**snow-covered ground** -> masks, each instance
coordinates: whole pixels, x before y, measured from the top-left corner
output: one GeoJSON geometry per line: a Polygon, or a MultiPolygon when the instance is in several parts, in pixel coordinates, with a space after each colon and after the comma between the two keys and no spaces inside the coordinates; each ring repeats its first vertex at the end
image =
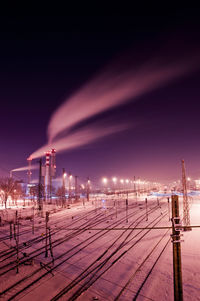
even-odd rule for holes
{"type": "MultiPolygon", "coordinates": [[[[146,227],[171,227],[167,198],[163,197],[159,202],[155,196],[148,196],[142,195],[136,199],[130,196],[128,211],[126,211],[126,201],[120,197],[105,199],[95,199],[85,203],[70,204],[70,208],[62,208],[55,205],[44,205],[43,214],[38,216],[35,208],[34,233],[33,235],[33,210],[31,204],[24,208],[23,204],[6,210],[1,208],[2,225],[0,229],[0,288],[1,292],[13,285],[6,293],[1,296],[1,300],[59,300],[118,300],[132,300],[137,293],[137,300],[173,300],[173,268],[172,245],[170,237],[171,229],[142,229],[146,227]],[[18,275],[16,272],[16,249],[16,241],[12,236],[10,240],[10,224],[5,222],[5,220],[12,222],[15,218],[16,209],[20,218],[19,233],[19,256],[20,262],[18,275]],[[48,226],[51,230],[52,254],[48,248],[48,257],[45,257],[45,211],[50,211],[48,226]],[[148,200],[148,217],[146,213],[146,207],[145,200],[146,196],[148,200]],[[63,294],[53,298],[64,289],[63,294]],[[19,294],[17,293],[26,287],[24,291],[19,294]],[[18,280],[20,285],[14,286],[18,280]],[[149,278],[145,278],[149,272],[149,278]],[[12,266],[14,270],[9,270],[12,266]]],[[[200,228],[193,228],[192,232],[182,232],[184,240],[181,244],[183,287],[184,300],[200,300],[200,228]]],[[[191,202],[190,215],[191,225],[200,225],[200,200],[198,196],[194,196],[191,202]]],[[[49,236],[47,241],[49,245],[49,236]]]]}

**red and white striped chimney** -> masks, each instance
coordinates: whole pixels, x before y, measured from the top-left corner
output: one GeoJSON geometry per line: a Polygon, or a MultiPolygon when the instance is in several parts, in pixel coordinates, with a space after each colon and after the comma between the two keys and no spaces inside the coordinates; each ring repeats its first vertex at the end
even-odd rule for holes
{"type": "Polygon", "coordinates": [[[45,172],[45,199],[47,200],[49,199],[49,195],[50,181],[50,156],[52,154],[48,151],[44,154],[46,154],[45,172]]]}
{"type": "Polygon", "coordinates": [[[56,169],[56,149],[53,148],[51,151],[51,174],[54,178],[55,175],[56,169]]]}
{"type": "Polygon", "coordinates": [[[32,172],[31,171],[31,167],[32,157],[31,156],[27,158],[28,164],[28,173],[27,171],[28,179],[28,184],[32,183],[31,182],[31,176],[32,172]]]}

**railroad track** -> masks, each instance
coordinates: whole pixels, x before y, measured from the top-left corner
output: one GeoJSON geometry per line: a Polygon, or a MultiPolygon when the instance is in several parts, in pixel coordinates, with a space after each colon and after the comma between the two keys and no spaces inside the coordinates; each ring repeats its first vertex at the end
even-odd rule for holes
{"type": "MultiPolygon", "coordinates": [[[[51,226],[54,226],[60,224],[58,223],[63,223],[63,221],[66,221],[66,216],[60,218],[58,218],[57,217],[55,222],[50,222],[51,226]]],[[[99,208],[95,209],[93,209],[88,213],[83,215],[85,216],[81,217],[80,218],[80,219],[84,219],[89,217],[89,216],[95,212],[96,214],[96,210],[99,210],[99,208]]],[[[26,234],[32,233],[32,224],[31,227],[29,230],[20,231],[20,236],[22,236],[26,234]]],[[[10,234],[6,234],[4,237],[0,237],[0,242],[7,240],[10,240],[10,234]]],[[[40,228],[41,230],[41,224],[40,224],[36,226],[35,227],[35,231],[39,230],[40,228]]],[[[22,227],[26,227],[28,226],[20,225],[20,229],[22,227]]],[[[71,220],[71,216],[69,216],[68,219],[71,220]]],[[[8,228],[7,233],[9,230],[8,228]]],[[[1,232],[3,232],[2,229],[1,232]]],[[[1,256],[1,251],[0,254],[1,256]]]]}
{"type": "MultiPolygon", "coordinates": [[[[76,221],[73,220],[70,224],[64,226],[58,227],[58,226],[55,228],[57,229],[52,231],[51,236],[53,236],[63,230],[68,230],[69,225],[71,229],[76,223],[86,219],[87,221],[85,223],[88,227],[89,225],[89,221],[87,220],[88,218],[89,214],[86,214],[88,215],[81,217],[83,218],[76,219],[76,221]]],[[[42,241],[46,239],[40,235],[30,240],[22,242],[19,246],[19,251],[21,252],[26,249],[27,249],[33,245],[34,244],[42,242],[42,241]]],[[[0,253],[0,255],[3,259],[0,262],[1,263],[5,261],[6,259],[10,259],[13,256],[15,256],[16,250],[16,248],[15,247],[11,247],[12,249],[5,250],[0,253]]],[[[105,220],[105,217],[103,213],[101,213],[99,214],[94,216],[93,218],[98,219],[96,218],[101,217],[101,220],[97,221],[99,223],[105,220]]],[[[114,214],[113,212],[112,214],[108,215],[107,218],[112,218],[114,214]]],[[[78,227],[81,228],[85,226],[83,223],[82,225],[78,227]]],[[[54,242],[54,243],[58,241],[62,240],[62,238],[55,241],[54,242]]],[[[93,213],[97,211],[92,210],[92,214],[93,213]]],[[[45,247],[41,247],[43,248],[39,248],[38,250],[40,250],[45,247]]],[[[0,267],[1,270],[4,267],[0,267]]],[[[9,263],[9,264],[10,265],[12,262],[9,263]]],[[[1,277],[1,273],[0,275],[1,277]]]]}
{"type": "MultiPolygon", "coordinates": [[[[23,241],[20,245],[19,243],[19,250],[26,249],[30,247],[31,247],[32,244],[42,242],[45,238],[40,235],[36,237],[27,241],[23,241]]],[[[67,227],[74,225],[82,220],[85,220],[85,217],[80,218],[75,220],[72,220],[72,222],[66,226],[66,225],[59,228],[60,227],[56,227],[56,229],[52,231],[51,235],[53,236],[54,235],[58,233],[59,231],[67,229],[67,227]]],[[[1,258],[7,256],[9,256],[0,261],[0,263],[7,259],[8,259],[13,256],[13,253],[15,253],[15,249],[10,249],[10,248],[7,250],[5,250],[1,252],[0,253],[1,258]]],[[[54,223],[49,225],[53,226],[52,225],[54,226],[57,223],[54,223]]],[[[30,230],[28,233],[30,233],[31,234],[30,230]]]]}
{"type": "MultiPolygon", "coordinates": [[[[55,264],[55,261],[62,258],[66,255],[73,251],[74,249],[78,248],[83,244],[90,240],[90,242],[84,246],[80,249],[79,249],[73,254],[72,254],[61,262],[59,263],[47,272],[46,272],[41,276],[35,280],[33,281],[24,288],[16,293],[16,294],[8,300],[11,300],[17,295],[31,286],[42,278],[46,276],[49,272],[51,272],[56,268],[66,262],[68,259],[77,254],[82,250],[88,246],[88,245],[93,243],[96,239],[99,239],[99,237],[105,235],[105,233],[101,233],[101,232],[105,232],[106,228],[105,230],[99,231],[93,236],[94,237],[98,235],[98,237],[91,240],[92,237],[88,238],[88,239],[83,242],[82,242],[70,250],[62,254],[53,260],[55,264]]],[[[16,290],[16,286],[21,284],[24,281],[30,278],[42,270],[41,268],[40,268],[36,270],[36,271],[29,275],[25,277],[2,292],[1,295],[3,295],[9,291],[15,288],[16,290]]],[[[115,227],[118,223],[119,224],[125,219],[124,217],[121,221],[115,222],[115,227]]],[[[107,231],[110,231],[110,225],[107,229],[107,231]]],[[[47,264],[48,265],[49,265],[53,262],[52,261],[47,264]]],[[[154,209],[149,209],[152,210],[154,209]]]]}
{"type": "MultiPolygon", "coordinates": [[[[51,234],[51,236],[53,236],[59,232],[61,230],[68,230],[69,225],[70,227],[70,228],[78,222],[79,222],[82,220],[88,219],[88,218],[90,215],[91,214],[97,213],[96,209],[93,209],[89,214],[85,215],[82,217],[75,220],[73,219],[70,223],[70,224],[63,226],[58,227],[57,223],[50,224],[52,226],[54,226],[56,224],[56,230],[53,230],[51,234]]],[[[46,237],[41,237],[41,235],[27,241],[23,241],[19,246],[19,249],[21,252],[26,249],[30,247],[34,244],[42,242],[45,238],[46,237]]],[[[0,262],[1,263],[15,255],[16,251],[15,247],[11,246],[10,248],[0,252],[1,259],[2,258],[3,258],[0,262]]],[[[128,209],[130,210],[137,207],[138,206],[134,204],[128,209]]],[[[111,218],[116,214],[114,213],[110,214],[112,215],[107,216],[107,218],[111,218]]],[[[123,209],[119,210],[119,214],[121,213],[126,209],[122,208],[123,209]]],[[[105,218],[104,216],[102,212],[102,220],[103,222],[105,218]]],[[[96,214],[95,218],[99,217],[96,214]]],[[[31,233],[30,232],[30,231],[25,233],[31,233]]],[[[1,266],[0,268],[1,270],[1,266]]]]}
{"type": "MultiPolygon", "coordinates": [[[[102,259],[107,252],[102,253],[102,255],[100,256],[89,266],[80,274],[63,289],[55,296],[50,301],[54,301],[59,299],[73,289],[78,285],[79,285],[79,287],[71,296],[67,296],[67,300],[70,301],[75,300],[86,291],[101,277],[126,254],[152,230],[150,228],[129,247],[125,250],[123,251],[121,250],[126,246],[140,234],[146,230],[141,230],[135,235],[131,238],[129,240],[125,241],[119,246],[105,259],[101,262],[96,265],[95,264],[100,261],[98,259],[102,259]],[[118,251],[122,251],[115,259],[113,259],[114,255],[117,255],[118,251]],[[86,281],[82,284],[80,283],[84,280],[86,281]],[[114,261],[110,262],[109,262],[111,258],[114,261]]],[[[152,227],[156,226],[163,218],[163,217],[167,216],[167,213],[164,215],[155,222],[152,227]]],[[[155,220],[154,221],[148,224],[150,227],[155,220]]],[[[131,230],[132,233],[135,230],[131,230]]]]}
{"type": "MultiPolygon", "coordinates": [[[[79,235],[85,231],[85,227],[87,229],[88,226],[90,226],[98,224],[98,223],[88,221],[76,228],[76,230],[66,234],[62,237],[53,241],[52,244],[53,247],[55,247],[73,238],[77,235],[79,235]]],[[[42,246],[31,252],[27,254],[27,258],[22,257],[18,260],[20,261],[19,264],[21,265],[27,262],[28,261],[32,260],[45,252],[45,246],[42,246]],[[34,256],[31,255],[35,254],[34,255],[34,256]]],[[[0,270],[4,269],[4,268],[14,264],[16,263],[16,260],[14,260],[7,263],[0,267],[0,270]]],[[[16,268],[16,264],[14,267],[12,267],[5,271],[0,273],[0,276],[2,276],[6,273],[16,268]]],[[[46,237],[42,237],[40,236],[38,241],[33,243],[38,243],[43,241],[47,238],[46,237]]],[[[33,245],[31,244],[32,245],[27,244],[26,246],[22,246],[20,250],[20,252],[26,248],[28,248],[33,245]]],[[[53,233],[54,235],[61,231],[62,230],[58,230],[53,233]]],[[[11,255],[14,256],[16,255],[16,248],[14,251],[14,254],[11,255]]],[[[48,249],[49,247],[49,242],[47,245],[48,249]]]]}
{"type": "MultiPolygon", "coordinates": [[[[68,241],[68,240],[73,238],[77,235],[79,235],[85,231],[89,227],[97,225],[103,221],[105,221],[105,217],[104,216],[99,219],[90,221],[86,221],[73,231],[56,240],[52,243],[53,247],[53,248],[63,243],[68,241]]],[[[45,246],[43,246],[33,251],[28,254],[27,253],[27,258],[22,257],[19,259],[19,263],[20,265],[26,263],[26,262],[31,260],[45,252],[45,246]],[[34,256],[30,256],[33,255],[34,253],[34,256]]],[[[5,268],[16,263],[16,260],[13,260],[0,267],[0,270],[5,268]]],[[[0,276],[2,276],[6,273],[16,268],[16,264],[15,266],[10,268],[5,271],[0,273],[0,276]]],[[[41,238],[40,236],[40,241],[45,240],[45,237],[41,238]]],[[[16,253],[16,250],[14,250],[14,254],[12,256],[14,255],[15,257],[16,253]]],[[[124,219],[123,217],[120,221],[120,224],[124,219]]],[[[129,217],[132,217],[134,213],[133,214],[131,213],[129,217]]],[[[25,247],[27,248],[30,246],[28,245],[25,247]]],[[[112,217],[112,215],[111,215],[107,217],[112,217]]],[[[59,232],[60,230],[56,231],[59,232]]],[[[48,246],[49,248],[49,243],[48,246]]],[[[23,249],[25,248],[24,246],[23,249]]]]}
{"type": "MultiPolygon", "coordinates": [[[[136,278],[138,274],[141,274],[141,271],[142,269],[149,259],[154,253],[154,252],[166,237],[167,234],[169,234],[169,230],[167,230],[164,234],[159,240],[153,247],[150,252],[146,256],[135,271],[131,275],[126,283],[115,298],[114,301],[118,301],[123,294],[130,285],[135,278],[136,278]]],[[[169,238],[162,248],[152,266],[148,269],[148,273],[144,276],[143,275],[143,280],[144,281],[140,282],[139,287],[137,291],[136,292],[134,287],[132,290],[133,291],[134,288],[135,293],[135,294],[133,298],[134,301],[136,300],[145,284],[154,268],[164,251],[168,245],[171,239],[172,238],[169,238]]],[[[139,281],[136,281],[133,283],[137,283],[139,281]]]]}

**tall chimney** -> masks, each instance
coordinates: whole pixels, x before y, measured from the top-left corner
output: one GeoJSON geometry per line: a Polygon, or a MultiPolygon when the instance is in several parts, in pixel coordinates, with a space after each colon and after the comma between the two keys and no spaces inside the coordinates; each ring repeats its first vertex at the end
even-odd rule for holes
{"type": "Polygon", "coordinates": [[[50,156],[52,154],[48,151],[44,154],[46,154],[45,172],[45,199],[47,200],[49,199],[49,195],[50,181],[50,156]]]}
{"type": "Polygon", "coordinates": [[[32,183],[31,182],[31,176],[32,172],[31,171],[31,167],[32,157],[31,156],[27,158],[28,164],[28,173],[27,171],[28,179],[28,184],[32,183]]]}

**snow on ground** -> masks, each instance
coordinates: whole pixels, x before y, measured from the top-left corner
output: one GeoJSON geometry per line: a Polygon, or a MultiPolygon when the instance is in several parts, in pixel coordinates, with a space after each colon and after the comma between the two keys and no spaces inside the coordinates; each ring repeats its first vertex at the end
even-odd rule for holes
{"type": "MultiPolygon", "coordinates": [[[[131,225],[136,227],[136,219],[145,213],[145,198],[148,197],[148,209],[153,208],[157,203],[155,196],[149,196],[141,195],[136,202],[133,198],[129,198],[129,214],[134,213],[126,222],[125,199],[109,197],[104,203],[100,200],[93,200],[83,206],[83,203],[71,204],[69,209],[51,205],[44,205],[44,216],[37,216],[35,209],[34,234],[32,234],[33,222],[30,218],[33,213],[32,204],[25,208],[21,205],[6,210],[0,208],[3,224],[0,229],[0,252],[16,245],[15,239],[1,240],[4,236],[9,235],[10,225],[3,220],[13,221],[15,217],[15,211],[18,210],[20,218],[20,235],[19,243],[25,243],[31,239],[39,237],[43,238],[45,234],[45,211],[51,211],[49,223],[52,233],[52,243],[72,233],[72,229],[89,225],[99,218],[99,223],[92,226],[92,230],[88,229],[53,248],[53,254],[55,258],[62,256],[54,262],[54,266],[63,263],[52,272],[43,278],[14,299],[26,301],[37,300],[48,301],[93,263],[95,267],[102,262],[96,260],[101,254],[104,261],[123,241],[127,236],[127,244],[109,260],[103,269],[99,272],[95,271],[91,274],[95,277],[103,272],[100,278],[88,289],[79,296],[77,300],[114,300],[131,276],[132,279],[118,300],[132,300],[139,287],[170,237],[171,230],[163,229],[151,230],[139,241],[144,232],[140,229],[136,230],[129,236],[130,230],[126,231],[122,236],[123,229],[131,225]],[[109,231],[89,244],[94,234],[100,235],[100,229],[104,229],[113,225],[122,229],[109,231]],[[142,267],[140,265],[147,255],[155,247],[155,250],[142,267]],[[127,252],[117,260],[123,251],[127,252]],[[107,248],[113,244],[113,246],[104,253],[107,248]],[[116,211],[115,202],[119,203],[116,211]],[[117,225],[121,218],[125,219],[117,225]],[[162,242],[156,247],[159,240],[162,242]],[[107,269],[111,263],[112,267],[107,269]],[[136,276],[133,274],[137,270],[136,276]],[[67,260],[62,263],[63,259],[67,260]],[[116,263],[112,264],[115,259],[116,263]]],[[[181,243],[183,286],[184,300],[200,300],[200,251],[200,227],[188,232],[182,232],[184,241],[181,243]]],[[[173,300],[173,269],[172,244],[170,240],[139,294],[137,300],[173,300]]],[[[44,264],[51,261],[50,251],[46,259],[43,253],[34,258],[32,265],[19,265],[19,275],[14,269],[1,277],[0,287],[1,291],[30,273],[40,268],[40,261],[44,264]]],[[[163,226],[171,226],[169,219],[167,198],[163,197],[160,201],[160,208],[153,212],[148,214],[148,222],[145,216],[138,226],[142,228],[148,225],[163,226]]],[[[190,213],[191,225],[200,225],[200,200],[198,196],[193,196],[191,203],[190,213]]],[[[36,252],[45,245],[45,239],[26,247],[24,253],[36,252]]],[[[67,300],[80,287],[79,283],[76,287],[58,300],[67,300]]],[[[15,292],[25,286],[25,281],[15,291],[5,295],[0,299],[7,300],[15,292]]],[[[36,279],[39,275],[43,275],[46,270],[41,270],[31,279],[36,279]]],[[[10,260],[16,260],[16,255],[10,259],[6,263],[10,260]]],[[[1,267],[4,262],[0,262],[1,267]]],[[[53,266],[51,262],[48,266],[53,266]]],[[[22,250],[19,255],[22,256],[22,250]]]]}

